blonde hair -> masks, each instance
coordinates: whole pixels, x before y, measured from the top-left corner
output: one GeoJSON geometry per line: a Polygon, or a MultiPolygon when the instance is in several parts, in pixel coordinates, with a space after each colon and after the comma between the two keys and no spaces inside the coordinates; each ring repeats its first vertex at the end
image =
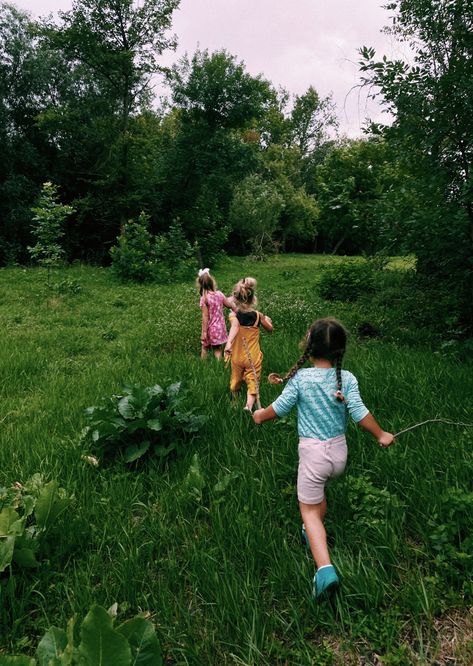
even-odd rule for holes
{"type": "Polygon", "coordinates": [[[217,288],[217,284],[215,279],[207,271],[200,276],[196,280],[196,286],[199,290],[200,295],[203,296],[206,292],[210,291],[214,292],[217,288]]]}
{"type": "Polygon", "coordinates": [[[257,301],[256,292],[256,286],[257,282],[255,278],[247,277],[240,280],[233,288],[233,296],[238,309],[247,309],[256,305],[257,301]]]}

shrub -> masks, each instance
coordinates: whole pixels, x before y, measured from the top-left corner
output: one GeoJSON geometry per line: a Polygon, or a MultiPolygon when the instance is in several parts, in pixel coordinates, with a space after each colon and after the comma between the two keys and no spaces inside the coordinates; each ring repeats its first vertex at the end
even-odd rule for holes
{"type": "Polygon", "coordinates": [[[90,444],[94,451],[102,455],[108,455],[120,452],[126,462],[133,462],[150,450],[158,457],[165,458],[172,452],[179,449],[185,440],[186,435],[198,431],[206,420],[205,416],[194,414],[194,409],[183,411],[185,395],[180,382],[169,385],[166,389],[160,386],[144,387],[137,385],[124,387],[121,395],[114,395],[106,400],[102,405],[86,408],[86,417],[89,423],[83,434],[84,440],[90,444]]]}
{"type": "Polygon", "coordinates": [[[60,515],[69,505],[71,500],[66,495],[64,489],[60,488],[55,480],[45,484],[41,474],[36,474],[23,485],[18,483],[9,488],[0,488],[0,574],[13,563],[21,567],[32,568],[39,566],[36,556],[40,548],[42,539],[46,533],[57,520],[60,515]]]}
{"type": "Polygon", "coordinates": [[[120,235],[117,239],[118,243],[110,249],[113,270],[120,280],[126,281],[147,282],[154,278],[156,262],[154,237],[149,230],[149,216],[142,211],[137,221],[129,220],[123,227],[120,235]]]}
{"type": "Polygon", "coordinates": [[[319,281],[318,287],[320,295],[327,300],[334,300],[347,302],[352,301],[356,301],[362,293],[373,292],[376,284],[376,270],[370,262],[366,260],[360,261],[348,261],[342,262],[324,269],[319,281]]]}
{"type": "Polygon", "coordinates": [[[155,272],[155,277],[164,282],[173,282],[190,277],[195,271],[194,251],[187,239],[185,235],[179,220],[175,220],[171,225],[168,232],[157,236],[155,240],[154,256],[156,261],[155,272]]]}
{"type": "Polygon", "coordinates": [[[25,656],[0,656],[0,664],[17,664],[17,666],[36,666],[37,662],[40,666],[59,664],[66,666],[82,665],[87,666],[120,664],[124,666],[138,663],[153,666],[162,666],[163,662],[161,649],[152,623],[139,614],[114,628],[114,617],[116,613],[116,603],[108,611],[97,605],[92,607],[80,626],[80,641],[77,646],[74,636],[74,619],[70,620],[66,630],[53,626],[46,632],[38,645],[36,652],[38,660],[25,656]]]}

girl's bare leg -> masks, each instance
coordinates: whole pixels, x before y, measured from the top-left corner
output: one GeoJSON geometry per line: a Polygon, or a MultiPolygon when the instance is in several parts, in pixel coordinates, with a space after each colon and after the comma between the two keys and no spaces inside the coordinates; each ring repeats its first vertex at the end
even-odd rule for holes
{"type": "Polygon", "coordinates": [[[208,351],[206,347],[202,345],[201,348],[201,353],[200,355],[201,359],[205,359],[207,356],[208,351]]]}
{"type": "Polygon", "coordinates": [[[214,350],[214,356],[217,360],[221,360],[222,358],[222,350],[220,346],[218,347],[214,347],[213,352],[214,350]]]}
{"type": "Polygon", "coordinates": [[[245,410],[252,411],[256,399],[256,395],[254,394],[247,393],[247,397],[246,404],[244,408],[245,410]]]}
{"type": "Polygon", "coordinates": [[[327,545],[327,540],[325,528],[323,523],[327,506],[325,497],[322,502],[318,504],[307,504],[299,502],[300,511],[309,542],[312,554],[318,568],[331,564],[330,558],[327,545]]]}

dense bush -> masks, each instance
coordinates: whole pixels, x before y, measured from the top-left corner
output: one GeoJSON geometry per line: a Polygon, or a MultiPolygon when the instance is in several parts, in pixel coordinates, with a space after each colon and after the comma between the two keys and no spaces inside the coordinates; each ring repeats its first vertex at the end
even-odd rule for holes
{"type": "Polygon", "coordinates": [[[155,258],[154,239],[149,229],[149,216],[142,211],[137,221],[130,220],[124,224],[120,235],[117,239],[118,243],[110,249],[112,260],[112,267],[115,273],[121,280],[141,282],[149,281],[153,278],[155,269],[155,258]]]}
{"type": "Polygon", "coordinates": [[[342,262],[324,269],[318,285],[320,295],[327,300],[348,301],[356,301],[360,295],[374,290],[376,282],[376,275],[377,271],[372,263],[366,260],[342,262]]]}
{"type": "Polygon", "coordinates": [[[124,387],[121,395],[114,395],[106,400],[102,405],[86,408],[86,415],[89,424],[82,435],[84,439],[94,451],[102,455],[122,454],[125,462],[133,462],[150,450],[158,457],[163,459],[176,449],[181,448],[188,434],[198,431],[206,420],[205,416],[195,415],[193,409],[185,410],[183,404],[185,394],[181,387],[181,383],[177,382],[164,388],[158,385],[144,387],[136,385],[124,387]]]}
{"type": "Polygon", "coordinates": [[[172,224],[168,232],[155,236],[149,231],[149,216],[142,211],[137,221],[129,220],[124,226],[120,235],[117,239],[117,245],[111,248],[112,266],[115,273],[122,281],[141,282],[149,282],[155,280],[163,282],[172,282],[188,278],[194,271],[194,250],[186,238],[180,223],[176,221],[172,224]]]}

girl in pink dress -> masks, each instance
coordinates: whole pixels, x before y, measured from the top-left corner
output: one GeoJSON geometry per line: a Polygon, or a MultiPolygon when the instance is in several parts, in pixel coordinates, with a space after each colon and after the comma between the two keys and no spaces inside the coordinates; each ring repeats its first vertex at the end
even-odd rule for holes
{"type": "Polygon", "coordinates": [[[214,355],[219,361],[222,357],[222,345],[226,343],[227,339],[227,332],[223,310],[223,306],[230,308],[234,307],[233,302],[224,295],[221,291],[217,290],[217,285],[215,279],[211,276],[208,268],[199,270],[197,281],[197,286],[200,293],[200,305],[202,313],[201,354],[203,360],[207,355],[209,348],[213,349],[214,355]]]}

